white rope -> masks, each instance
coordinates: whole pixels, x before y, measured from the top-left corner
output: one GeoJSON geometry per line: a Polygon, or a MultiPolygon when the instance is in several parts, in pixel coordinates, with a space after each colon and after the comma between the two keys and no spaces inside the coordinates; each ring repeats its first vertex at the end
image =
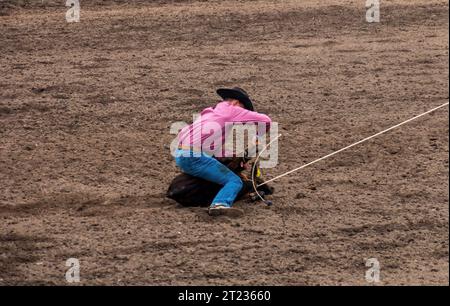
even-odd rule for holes
{"type": "MultiPolygon", "coordinates": [[[[252,169],[251,172],[251,177],[252,185],[254,189],[255,192],[258,196],[263,202],[267,203],[265,199],[259,193],[257,189],[255,177],[255,170],[257,167],[259,159],[264,151],[274,142],[283,135],[279,134],[273,139],[261,150],[253,163],[252,169]]],[[[262,186],[264,184],[263,182],[262,186]]]]}
{"type": "Polygon", "coordinates": [[[320,158],[299,167],[277,176],[256,186],[259,187],[273,181],[309,166],[334,155],[364,142],[380,135],[396,128],[405,124],[421,117],[439,109],[449,104],[449,102],[446,103],[421,114],[400,123],[366,138],[361,140],[341,149],[320,158]]]}

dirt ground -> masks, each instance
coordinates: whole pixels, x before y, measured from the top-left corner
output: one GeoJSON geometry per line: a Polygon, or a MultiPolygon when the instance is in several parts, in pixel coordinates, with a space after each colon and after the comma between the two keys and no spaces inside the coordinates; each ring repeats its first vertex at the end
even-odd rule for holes
{"type": "Polygon", "coordinates": [[[264,171],[267,179],[338,149],[448,101],[448,2],[439,0],[403,0],[381,1],[381,23],[370,24],[365,21],[365,0],[142,1],[81,1],[81,22],[69,24],[65,19],[64,1],[28,1],[0,1],[0,285],[65,284],[66,260],[73,257],[81,261],[81,285],[216,285],[365,285],[366,259],[375,257],[381,264],[381,285],[449,284],[448,107],[299,172],[276,181],[272,207],[244,202],[235,204],[246,212],[242,219],[212,218],[201,208],[181,208],[163,195],[177,170],[167,147],[173,139],[169,128],[175,121],[192,121],[192,114],[218,101],[215,90],[219,86],[241,86],[254,98],[257,109],[279,123],[282,135],[278,167],[264,171]]]}

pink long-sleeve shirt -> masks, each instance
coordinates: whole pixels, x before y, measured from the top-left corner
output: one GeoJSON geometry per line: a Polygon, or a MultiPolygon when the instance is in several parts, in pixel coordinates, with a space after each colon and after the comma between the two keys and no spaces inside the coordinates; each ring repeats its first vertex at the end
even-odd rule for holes
{"type": "Polygon", "coordinates": [[[232,105],[228,102],[224,101],[219,103],[214,107],[209,107],[203,110],[198,118],[192,124],[187,126],[181,130],[178,136],[179,142],[179,146],[184,149],[188,148],[216,154],[218,149],[222,152],[226,137],[235,124],[258,123],[257,135],[260,136],[268,130],[272,121],[267,115],[248,110],[237,106],[232,105]]]}

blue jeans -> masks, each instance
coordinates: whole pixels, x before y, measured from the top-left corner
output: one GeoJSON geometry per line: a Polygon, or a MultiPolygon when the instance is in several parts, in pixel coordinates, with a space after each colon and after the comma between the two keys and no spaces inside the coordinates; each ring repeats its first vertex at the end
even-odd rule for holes
{"type": "Polygon", "coordinates": [[[177,166],[181,168],[182,171],[193,176],[199,177],[212,182],[219,184],[223,186],[214,199],[211,205],[212,206],[219,203],[224,204],[231,207],[242,187],[243,183],[239,176],[234,173],[227,167],[212,157],[204,153],[193,152],[188,150],[184,150],[178,149],[175,154],[175,159],[177,166]]]}

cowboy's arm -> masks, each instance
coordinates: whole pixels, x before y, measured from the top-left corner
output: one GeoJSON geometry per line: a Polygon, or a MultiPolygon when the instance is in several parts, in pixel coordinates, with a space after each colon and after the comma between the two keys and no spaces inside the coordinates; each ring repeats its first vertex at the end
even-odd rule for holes
{"type": "Polygon", "coordinates": [[[257,123],[258,127],[256,133],[255,138],[251,140],[254,145],[254,147],[248,150],[256,150],[258,143],[258,139],[268,132],[270,128],[271,122],[272,122],[270,117],[264,114],[252,111],[240,109],[234,117],[233,120],[234,123],[257,123]]]}
{"type": "Polygon", "coordinates": [[[269,129],[271,122],[271,121],[270,117],[264,114],[248,110],[243,109],[239,109],[241,110],[235,112],[233,115],[234,115],[231,119],[233,122],[238,123],[249,123],[253,122],[258,123],[265,123],[269,129]]]}

